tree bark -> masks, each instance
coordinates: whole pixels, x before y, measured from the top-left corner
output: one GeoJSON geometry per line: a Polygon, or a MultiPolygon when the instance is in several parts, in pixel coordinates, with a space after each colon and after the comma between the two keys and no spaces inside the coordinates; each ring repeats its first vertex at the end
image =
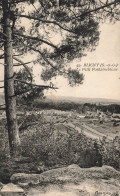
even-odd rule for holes
{"type": "Polygon", "coordinates": [[[9,144],[10,150],[10,154],[11,156],[15,156],[18,155],[18,151],[20,144],[19,132],[17,123],[16,104],[16,98],[14,95],[14,78],[13,63],[12,44],[12,35],[11,24],[9,23],[13,22],[10,20],[10,13],[9,9],[8,0],[2,0],[3,16],[3,24],[4,42],[4,86],[5,96],[6,112],[8,131],[9,144]]]}

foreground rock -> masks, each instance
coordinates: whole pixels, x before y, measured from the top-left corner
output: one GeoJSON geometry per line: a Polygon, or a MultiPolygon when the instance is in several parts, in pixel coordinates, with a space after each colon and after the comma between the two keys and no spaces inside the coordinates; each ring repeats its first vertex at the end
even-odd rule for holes
{"type": "Polygon", "coordinates": [[[78,195],[80,196],[84,195],[89,196],[90,195],[98,196],[96,195],[102,196],[106,195],[107,196],[118,196],[120,193],[120,172],[117,171],[111,167],[107,166],[100,167],[86,168],[81,168],[77,165],[70,165],[72,166],[55,169],[54,169],[44,172],[41,174],[26,174],[22,173],[12,175],[11,180],[12,182],[23,186],[26,185],[30,185],[26,187],[28,187],[28,191],[27,195],[29,196],[32,195],[36,196],[41,195],[48,196],[57,195],[62,196],[62,194],[65,196],[74,196],[78,195]]]}
{"type": "Polygon", "coordinates": [[[1,190],[0,194],[2,195],[0,196],[23,196],[24,194],[24,190],[20,187],[17,185],[10,183],[5,185],[4,185],[1,190]]]}

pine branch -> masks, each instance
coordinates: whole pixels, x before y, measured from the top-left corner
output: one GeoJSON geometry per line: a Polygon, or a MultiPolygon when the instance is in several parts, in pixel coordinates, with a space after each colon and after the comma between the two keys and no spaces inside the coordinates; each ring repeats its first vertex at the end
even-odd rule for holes
{"type": "Polygon", "coordinates": [[[13,57],[13,59],[20,63],[20,64],[24,66],[24,67],[27,71],[29,74],[31,78],[31,83],[33,79],[31,72],[30,73],[29,69],[24,62],[19,59],[15,57],[13,57]]]}
{"type": "Polygon", "coordinates": [[[81,18],[89,14],[100,10],[111,6],[112,5],[114,5],[116,3],[120,3],[120,0],[115,0],[117,1],[114,1],[110,3],[104,5],[96,8],[92,10],[90,10],[81,14],[82,15],[79,15],[74,18],[71,19],[80,18],[81,18]]]}
{"type": "Polygon", "coordinates": [[[31,0],[19,0],[17,1],[17,0],[10,3],[12,4],[16,4],[25,2],[29,2],[31,0]]]}
{"type": "Polygon", "coordinates": [[[7,104],[3,104],[1,105],[0,106],[1,107],[6,105],[7,104]]]}
{"type": "Polygon", "coordinates": [[[23,66],[24,63],[24,65],[29,64],[35,61],[31,61],[29,62],[16,64],[13,65],[16,66],[23,66]]]}
{"type": "Polygon", "coordinates": [[[0,34],[6,37],[7,38],[8,38],[6,34],[2,32],[0,32],[0,34]]]}
{"type": "Polygon", "coordinates": [[[68,32],[75,34],[76,34],[76,33],[69,29],[64,27],[57,22],[56,21],[44,20],[43,20],[39,18],[34,17],[34,16],[20,15],[17,14],[14,16],[19,17],[23,17],[28,19],[32,19],[40,22],[49,24],[53,24],[68,32]]]}
{"type": "Polygon", "coordinates": [[[64,73],[58,68],[53,65],[45,56],[41,51],[30,46],[26,46],[29,48],[34,51],[39,53],[47,64],[51,66],[54,70],[59,71],[59,73],[63,73],[62,74],[64,73]]]}
{"type": "Polygon", "coordinates": [[[13,55],[13,57],[20,56],[24,55],[24,53],[19,54],[13,55]]]}
{"type": "Polygon", "coordinates": [[[0,108],[0,110],[6,110],[6,108],[0,108]]]}
{"type": "Polygon", "coordinates": [[[17,32],[18,33],[15,32],[12,34],[17,35],[29,40],[29,39],[41,42],[46,44],[52,47],[57,50],[58,50],[57,46],[56,46],[53,44],[45,40],[41,39],[37,37],[33,37],[28,35],[21,34],[17,32]]]}
{"type": "Polygon", "coordinates": [[[4,63],[0,63],[0,64],[4,66],[4,63]]]}
{"type": "Polygon", "coordinates": [[[2,54],[1,56],[0,54],[0,59],[4,59],[4,54],[2,54]]]}
{"type": "MultiPolygon", "coordinates": [[[[71,33],[76,33],[71,30],[64,27],[57,22],[56,21],[44,20],[43,20],[39,18],[33,17],[35,16],[20,15],[17,14],[14,16],[19,17],[24,17],[28,19],[31,19],[39,21],[43,23],[46,23],[53,24],[58,26],[62,29],[71,33]]],[[[72,19],[81,18],[84,16],[97,11],[111,6],[112,5],[117,4],[115,3],[120,3],[120,0],[118,0],[108,3],[104,3],[103,6],[96,7],[95,9],[89,10],[86,12],[85,12],[80,15],[73,17],[72,18],[72,19]]]]}
{"type": "Polygon", "coordinates": [[[26,82],[21,80],[15,79],[15,81],[25,84],[30,85],[28,86],[39,87],[45,89],[49,88],[54,89],[59,89],[57,87],[45,85],[39,85],[26,82]]]}
{"type": "Polygon", "coordinates": [[[30,49],[34,51],[39,53],[42,57],[53,69],[58,70],[51,62],[47,59],[41,51],[32,47],[27,46],[30,48],[30,49]]]}
{"type": "Polygon", "coordinates": [[[16,93],[15,96],[19,96],[29,92],[34,88],[30,87],[32,88],[25,91],[19,92],[21,93],[16,93]]]}

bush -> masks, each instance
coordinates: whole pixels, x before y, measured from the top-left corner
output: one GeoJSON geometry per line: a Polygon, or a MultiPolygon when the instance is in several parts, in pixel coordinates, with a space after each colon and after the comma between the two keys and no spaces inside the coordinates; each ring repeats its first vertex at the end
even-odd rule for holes
{"type": "Polygon", "coordinates": [[[5,142],[5,148],[1,147],[0,152],[0,168],[1,172],[0,175],[3,181],[8,179],[11,174],[17,172],[25,172],[27,173],[32,172],[36,173],[41,172],[45,169],[55,168],[58,166],[68,165],[73,164],[77,164],[81,167],[89,167],[107,165],[114,167],[116,169],[120,170],[120,137],[116,137],[111,141],[107,141],[105,137],[98,141],[87,137],[82,133],[79,133],[73,129],[69,128],[70,127],[64,128],[59,122],[59,126],[56,126],[56,124],[47,122],[48,121],[41,115],[31,114],[27,116],[22,116],[19,118],[19,122],[21,125],[21,130],[20,134],[21,140],[21,157],[26,157],[18,162],[9,162],[6,158],[10,157],[9,156],[8,140],[7,133],[5,127],[1,128],[1,137],[3,137],[5,142]],[[5,173],[3,169],[6,169],[8,175],[2,174],[5,173]],[[41,161],[43,164],[42,166],[40,165],[41,161]]]}
{"type": "Polygon", "coordinates": [[[105,137],[101,140],[100,141],[96,140],[86,137],[83,133],[79,133],[75,131],[76,130],[70,128],[66,128],[66,130],[61,126],[55,126],[55,124],[47,123],[46,119],[42,118],[44,117],[40,115],[34,116],[36,115],[28,115],[24,121],[23,125],[32,122],[37,122],[37,124],[33,126],[29,127],[23,132],[21,136],[22,140],[22,155],[30,157],[35,160],[39,161],[43,161],[47,167],[54,167],[57,163],[57,165],[61,164],[62,165],[67,164],[67,165],[75,163],[82,167],[102,166],[103,164],[107,165],[112,166],[117,169],[120,169],[120,138],[118,137],[117,137],[111,141],[107,141],[105,137]]]}

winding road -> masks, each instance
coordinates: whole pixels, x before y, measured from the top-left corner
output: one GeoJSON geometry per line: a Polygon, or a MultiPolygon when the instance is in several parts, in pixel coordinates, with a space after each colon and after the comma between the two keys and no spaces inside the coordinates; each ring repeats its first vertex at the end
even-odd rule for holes
{"type": "Polygon", "coordinates": [[[102,139],[104,135],[105,136],[107,137],[108,140],[112,140],[113,138],[109,136],[107,136],[106,135],[99,132],[92,128],[88,126],[84,123],[83,122],[80,126],[82,127],[79,127],[75,125],[74,125],[71,123],[64,123],[63,125],[68,128],[69,127],[74,129],[80,133],[83,133],[87,136],[91,138],[98,139],[102,139]]]}

